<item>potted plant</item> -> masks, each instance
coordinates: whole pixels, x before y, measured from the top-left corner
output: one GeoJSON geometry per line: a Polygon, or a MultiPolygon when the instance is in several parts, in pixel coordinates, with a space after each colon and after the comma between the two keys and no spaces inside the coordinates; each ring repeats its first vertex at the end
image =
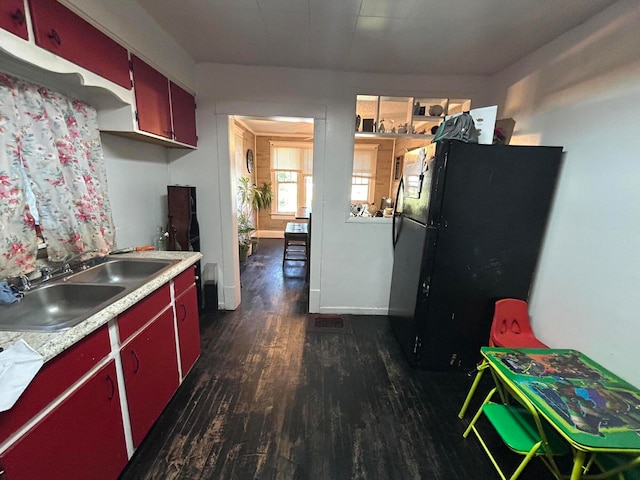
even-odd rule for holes
{"type": "Polygon", "coordinates": [[[244,214],[240,214],[238,218],[238,230],[239,252],[240,262],[246,261],[248,254],[249,247],[251,244],[251,235],[255,229],[251,223],[249,218],[247,218],[244,214]]]}
{"type": "Polygon", "coordinates": [[[263,182],[262,186],[258,187],[254,185],[255,191],[254,202],[254,206],[258,212],[259,211],[264,209],[268,209],[271,207],[272,199],[272,182],[263,182]]]}
{"type": "Polygon", "coordinates": [[[257,251],[258,239],[250,235],[255,229],[251,223],[255,213],[261,210],[270,208],[272,201],[272,191],[271,182],[265,182],[259,187],[251,182],[250,177],[240,177],[238,188],[239,198],[239,214],[238,218],[239,238],[239,242],[242,246],[243,240],[240,236],[241,223],[244,223],[243,230],[249,225],[252,229],[245,241],[252,246],[252,252],[257,251]]]}

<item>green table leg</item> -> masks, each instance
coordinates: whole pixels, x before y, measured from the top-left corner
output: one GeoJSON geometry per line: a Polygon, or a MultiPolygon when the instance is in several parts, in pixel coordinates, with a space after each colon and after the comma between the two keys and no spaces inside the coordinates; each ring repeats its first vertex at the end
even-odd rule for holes
{"type": "Polygon", "coordinates": [[[483,360],[481,364],[477,368],[478,371],[470,389],[468,393],[464,403],[458,415],[461,420],[464,416],[477,387],[485,370],[488,366],[487,360],[483,360]]]}
{"type": "Polygon", "coordinates": [[[572,471],[571,475],[570,480],[578,480],[582,479],[583,467],[586,457],[586,452],[579,450],[575,452],[572,471]]]}

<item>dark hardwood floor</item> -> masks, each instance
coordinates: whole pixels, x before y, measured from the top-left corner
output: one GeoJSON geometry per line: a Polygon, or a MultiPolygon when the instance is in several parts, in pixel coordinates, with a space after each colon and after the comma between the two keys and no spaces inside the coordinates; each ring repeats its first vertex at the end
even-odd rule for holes
{"type": "MultiPolygon", "coordinates": [[[[307,286],[303,264],[290,263],[282,270],[282,240],[261,240],[257,253],[241,266],[242,303],[237,310],[201,316],[202,355],[121,476],[121,480],[138,479],[423,479],[436,480],[500,478],[472,434],[466,441],[462,436],[466,423],[456,416],[472,380],[464,374],[443,374],[414,370],[408,366],[384,316],[345,316],[352,326],[353,333],[306,332],[307,286]]],[[[543,480],[553,478],[536,458],[520,477],[524,480],[543,480]]],[[[521,459],[493,439],[501,462],[512,466],[521,459]]],[[[487,385],[481,386],[477,401],[487,392],[487,385]]]]}

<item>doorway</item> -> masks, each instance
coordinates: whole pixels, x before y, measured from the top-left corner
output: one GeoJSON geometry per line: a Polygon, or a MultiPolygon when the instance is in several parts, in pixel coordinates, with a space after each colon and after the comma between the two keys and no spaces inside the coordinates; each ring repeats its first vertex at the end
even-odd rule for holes
{"type": "MultiPolygon", "coordinates": [[[[235,262],[238,277],[241,268],[245,269],[262,263],[258,254],[261,239],[282,239],[288,222],[305,222],[297,211],[311,211],[314,191],[313,165],[314,161],[314,119],[295,117],[270,117],[243,115],[229,116],[229,138],[231,169],[231,191],[235,193],[236,206],[234,212],[238,229],[237,245],[240,262],[235,262]],[[256,202],[248,206],[247,201],[251,202],[256,197],[247,198],[247,189],[251,195],[261,195],[266,191],[270,192],[271,204],[266,206],[256,202]]],[[[304,280],[311,261],[309,257],[304,265],[294,269],[290,262],[284,263],[281,271],[284,279],[289,275],[297,277],[296,272],[302,271],[304,280]]],[[[273,240],[269,240],[270,250],[273,255],[273,240]]],[[[242,299],[242,290],[240,290],[240,302],[242,299]]]]}

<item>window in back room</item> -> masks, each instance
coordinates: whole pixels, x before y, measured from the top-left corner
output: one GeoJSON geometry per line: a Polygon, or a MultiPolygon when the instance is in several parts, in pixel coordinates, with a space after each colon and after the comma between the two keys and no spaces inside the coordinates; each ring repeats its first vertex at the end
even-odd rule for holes
{"type": "Polygon", "coordinates": [[[313,147],[311,142],[299,142],[271,141],[270,145],[271,153],[271,172],[273,184],[274,201],[272,203],[272,213],[282,215],[293,215],[301,207],[311,208],[312,197],[313,147]]]}

